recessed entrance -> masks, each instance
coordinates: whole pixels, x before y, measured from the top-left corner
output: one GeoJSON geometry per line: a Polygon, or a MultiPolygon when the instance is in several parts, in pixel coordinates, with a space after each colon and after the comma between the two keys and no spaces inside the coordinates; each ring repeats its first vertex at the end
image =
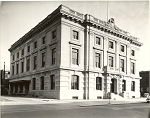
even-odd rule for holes
{"type": "Polygon", "coordinates": [[[117,93],[117,79],[111,79],[110,88],[111,93],[117,93]]]}

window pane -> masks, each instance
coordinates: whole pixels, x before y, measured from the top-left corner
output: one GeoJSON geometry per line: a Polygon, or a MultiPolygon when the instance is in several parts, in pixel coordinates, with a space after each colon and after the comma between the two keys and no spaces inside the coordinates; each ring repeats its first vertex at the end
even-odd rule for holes
{"type": "Polygon", "coordinates": [[[125,46],[121,45],[121,51],[124,52],[124,47],[125,46]]]}
{"type": "Polygon", "coordinates": [[[41,90],[44,90],[44,77],[41,77],[41,90]]]}
{"type": "Polygon", "coordinates": [[[102,90],[102,78],[101,77],[97,77],[96,80],[96,90],[102,90]]]}
{"type": "Polygon", "coordinates": [[[43,37],[42,40],[42,44],[45,44],[45,37],[43,37]]]}
{"type": "Polygon", "coordinates": [[[113,49],[113,42],[111,41],[109,41],[109,48],[113,49]]]}
{"type": "Polygon", "coordinates": [[[97,53],[95,55],[96,67],[100,68],[100,55],[101,54],[97,53]]]}
{"type": "Polygon", "coordinates": [[[135,56],[135,54],[134,50],[131,50],[131,55],[134,56],[135,56]]]}
{"type": "Polygon", "coordinates": [[[79,85],[78,87],[79,83],[79,79],[78,76],[74,75],[73,75],[71,79],[71,89],[78,90],[79,90],[79,85]]]}
{"type": "Polygon", "coordinates": [[[23,61],[21,65],[22,69],[22,74],[24,70],[24,63],[23,61]]]}
{"type": "Polygon", "coordinates": [[[55,76],[53,75],[51,75],[51,90],[55,90],[55,76]]]}
{"type": "Polygon", "coordinates": [[[113,67],[113,57],[111,56],[109,56],[109,67],[113,67]]]}
{"type": "Polygon", "coordinates": [[[100,45],[100,37],[96,37],[96,44],[100,45]]]}
{"type": "Polygon", "coordinates": [[[52,49],[52,64],[55,64],[56,58],[56,48],[52,49]]]}
{"type": "Polygon", "coordinates": [[[46,66],[45,65],[45,53],[46,52],[42,53],[42,67],[46,66]]]}
{"type": "Polygon", "coordinates": [[[30,52],[30,46],[28,46],[27,51],[30,52]]]}
{"type": "Polygon", "coordinates": [[[37,65],[37,56],[35,56],[34,59],[34,69],[36,69],[37,65]]]}
{"type": "Polygon", "coordinates": [[[124,60],[122,58],[120,61],[120,65],[121,71],[125,72],[124,71],[124,60]]]}
{"type": "Polygon", "coordinates": [[[74,39],[78,39],[78,32],[77,31],[73,31],[73,37],[74,39]]]}
{"type": "Polygon", "coordinates": [[[56,31],[55,29],[52,33],[52,39],[56,38],[56,31]]]}
{"type": "Polygon", "coordinates": [[[78,65],[78,49],[72,49],[72,64],[78,65]]]}
{"type": "Polygon", "coordinates": [[[37,89],[36,88],[36,78],[33,78],[33,90],[37,89]]]}

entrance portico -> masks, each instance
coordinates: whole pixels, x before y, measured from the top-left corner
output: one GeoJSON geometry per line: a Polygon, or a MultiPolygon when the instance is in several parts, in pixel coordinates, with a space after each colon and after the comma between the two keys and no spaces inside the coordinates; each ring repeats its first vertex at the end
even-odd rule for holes
{"type": "Polygon", "coordinates": [[[9,85],[10,94],[18,94],[16,95],[21,94],[28,94],[29,89],[29,85],[30,81],[18,81],[16,82],[11,82],[9,85]]]}

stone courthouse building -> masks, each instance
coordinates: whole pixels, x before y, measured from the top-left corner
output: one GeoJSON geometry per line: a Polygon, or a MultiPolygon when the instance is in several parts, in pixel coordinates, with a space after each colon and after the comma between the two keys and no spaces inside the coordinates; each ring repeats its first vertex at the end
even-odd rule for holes
{"type": "Polygon", "coordinates": [[[142,43],[140,43],[138,38],[132,36],[127,32],[117,27],[113,18],[109,19],[107,22],[96,18],[93,16],[88,14],[84,15],[65,6],[60,5],[56,10],[49,15],[10,47],[11,75],[9,88],[10,94],[26,94],[38,97],[50,98],[59,99],[104,99],[109,97],[108,94],[109,92],[112,98],[133,98],[140,97],[140,80],[138,66],[137,67],[138,59],[139,49],[142,43]]]}

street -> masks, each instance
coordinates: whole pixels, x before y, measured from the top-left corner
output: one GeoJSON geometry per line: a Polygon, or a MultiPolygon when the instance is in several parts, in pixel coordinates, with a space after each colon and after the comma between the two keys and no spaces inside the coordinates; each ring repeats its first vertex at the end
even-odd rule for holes
{"type": "MultiPolygon", "coordinates": [[[[90,101],[77,101],[79,100],[73,101],[64,101],[58,100],[44,101],[40,101],[40,99],[36,99],[35,100],[35,103],[31,104],[30,102],[34,99],[29,99],[29,103],[25,104],[25,103],[20,103],[20,105],[18,100],[18,102],[12,105],[3,105],[1,106],[2,114],[2,118],[121,118],[149,118],[150,106],[150,104],[145,102],[145,101],[134,102],[130,101],[126,102],[126,103],[122,101],[111,101],[111,104],[108,104],[108,101],[104,100],[90,101]],[[57,101],[59,101],[59,103],[54,103],[57,101]]],[[[14,101],[12,101],[7,99],[5,102],[9,103],[9,104],[14,101]]],[[[26,99],[26,103],[29,98],[24,98],[20,100],[20,101],[23,100],[22,101],[26,99]]]]}

